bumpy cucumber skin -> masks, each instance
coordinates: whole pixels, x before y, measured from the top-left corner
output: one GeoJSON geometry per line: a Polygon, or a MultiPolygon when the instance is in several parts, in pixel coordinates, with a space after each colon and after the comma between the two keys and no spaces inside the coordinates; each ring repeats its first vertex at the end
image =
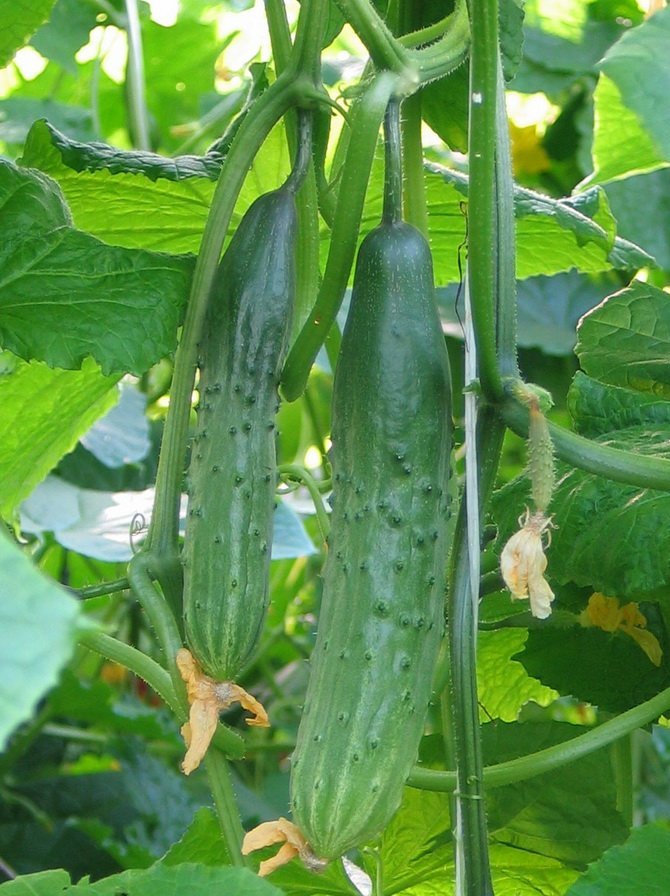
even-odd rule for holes
{"type": "Polygon", "coordinates": [[[293,759],[291,796],[293,816],[317,856],[328,861],[373,838],[384,828],[400,804],[402,788],[416,758],[431,692],[431,680],[443,629],[448,480],[452,421],[448,358],[435,303],[431,256],[427,243],[417,230],[403,223],[385,223],[365,237],[358,256],[352,300],[335,377],[332,422],[334,496],[329,553],[324,570],[323,599],[307,694],[293,759]]]}
{"type": "Polygon", "coordinates": [[[276,489],[275,418],[278,406],[278,380],[287,347],[295,288],[295,260],[296,210],[293,192],[285,188],[258,198],[244,216],[220,264],[201,345],[198,419],[189,468],[189,502],[183,555],[185,632],[190,649],[206,674],[219,681],[234,679],[256,643],[268,604],[268,583],[276,489]]]}

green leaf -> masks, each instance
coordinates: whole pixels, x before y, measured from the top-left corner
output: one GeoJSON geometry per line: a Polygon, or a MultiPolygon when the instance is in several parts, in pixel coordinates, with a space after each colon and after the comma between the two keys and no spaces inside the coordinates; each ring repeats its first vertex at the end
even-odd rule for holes
{"type": "Polygon", "coordinates": [[[548,857],[513,847],[493,844],[489,850],[490,860],[493,871],[492,875],[496,896],[563,896],[565,889],[577,877],[577,872],[567,867],[558,861],[548,857]]]}
{"type": "Polygon", "coordinates": [[[121,372],[142,373],[175,348],[177,331],[189,287],[192,268],[192,259],[108,246],[93,237],[54,220],[60,197],[57,185],[42,175],[7,164],[0,166],[0,198],[6,202],[3,218],[4,240],[0,253],[0,338],[5,347],[27,360],[38,359],[58,368],[77,369],[90,354],[100,363],[103,373],[121,372]],[[30,205],[13,212],[26,184],[31,198],[30,205]],[[50,218],[45,221],[40,209],[47,206],[50,218]]]}
{"type": "Polygon", "coordinates": [[[75,444],[95,421],[105,413],[119,398],[115,378],[103,376],[94,361],[86,361],[78,372],[52,369],[41,363],[13,360],[6,353],[1,356],[4,366],[0,381],[0,404],[3,410],[3,437],[0,441],[0,515],[9,518],[20,503],[75,444]]]}
{"type": "Polygon", "coordinates": [[[162,178],[173,181],[179,181],[191,178],[203,178],[213,181],[218,179],[223,161],[222,156],[217,153],[206,154],[202,156],[190,155],[172,157],[136,150],[123,150],[105,143],[97,142],[80,142],[65,135],[47,121],[40,120],[34,123],[27,138],[23,156],[23,164],[28,164],[27,160],[34,160],[32,164],[38,164],[40,159],[48,164],[57,165],[56,158],[50,151],[50,147],[57,151],[64,166],[76,172],[106,170],[113,174],[126,173],[143,175],[152,181],[162,178]]]}
{"type": "Polygon", "coordinates": [[[225,867],[212,867],[196,864],[183,864],[171,867],[158,863],[147,870],[130,870],[90,883],[85,880],[78,884],[72,884],[67,873],[63,871],[45,872],[23,876],[2,885],[3,896],[58,896],[63,893],[69,896],[117,896],[122,893],[128,896],[182,896],[185,892],[192,896],[209,896],[214,892],[224,893],[228,896],[281,896],[282,891],[246,869],[225,867]]]}
{"type": "Polygon", "coordinates": [[[556,692],[540,683],[536,678],[531,678],[521,664],[511,658],[522,649],[528,635],[527,630],[510,628],[493,631],[481,631],[478,637],[477,665],[478,698],[480,703],[482,719],[489,718],[510,722],[516,720],[522,707],[531,701],[546,707],[558,696],[556,692]]]}
{"type": "MultiPolygon", "coordinates": [[[[435,878],[444,866],[452,862],[453,850],[451,827],[450,795],[405,788],[401,806],[382,835],[379,853],[383,871],[384,889],[388,893],[402,892],[435,878]]],[[[368,871],[374,878],[374,866],[368,861],[368,871]]]]}
{"type": "Polygon", "coordinates": [[[670,830],[665,822],[643,826],[633,830],[627,842],[621,846],[612,847],[574,883],[567,892],[566,896],[659,896],[667,896],[667,873],[670,862],[670,830]]]}
{"type": "Polygon", "coordinates": [[[70,888],[70,875],[62,869],[55,869],[18,877],[14,880],[3,883],[0,887],[3,891],[3,896],[54,896],[63,892],[70,888]]]}
{"type": "MultiPolygon", "coordinates": [[[[611,48],[598,66],[614,83],[620,94],[623,105],[634,113],[642,128],[648,135],[644,153],[652,146],[660,160],[670,163],[670,108],[667,99],[670,88],[670,63],[667,50],[670,39],[670,9],[666,8],[658,11],[638,27],[630,30],[611,48]]],[[[628,119],[624,125],[624,134],[627,129],[628,119]]],[[[632,158],[635,164],[636,158],[635,152],[632,158]]],[[[642,170],[638,167],[629,170],[642,170]]]]}
{"type": "Polygon", "coordinates": [[[645,424],[655,428],[657,424],[670,424],[670,402],[649,393],[643,393],[615,386],[609,386],[577,370],[566,400],[576,431],[589,438],[595,437],[618,430],[645,424]]]}
{"type": "Polygon", "coordinates": [[[3,647],[0,664],[0,749],[4,749],[9,736],[18,725],[30,718],[40,698],[55,685],[61,669],[72,655],[80,611],[78,604],[59,587],[39,573],[25,556],[4,535],[0,537],[0,592],[4,595],[0,611],[0,627],[3,633],[3,647]]]}
{"type": "Polygon", "coordinates": [[[611,296],[583,318],[578,329],[578,343],[575,350],[586,373],[604,382],[666,397],[670,397],[670,365],[667,360],[670,355],[670,299],[666,292],[646,283],[634,281],[630,286],[611,296]]]}
{"type": "Polygon", "coordinates": [[[220,824],[214,812],[208,807],[202,807],[196,812],[190,825],[181,838],[171,846],[160,861],[162,865],[170,866],[193,862],[208,866],[226,865],[230,863],[229,856],[222,837],[220,824]]]}
{"type": "Polygon", "coordinates": [[[0,0],[0,67],[4,67],[11,59],[16,51],[25,45],[30,37],[47,19],[54,4],[55,0],[0,0]]]}
{"type": "Polygon", "coordinates": [[[546,277],[533,277],[520,281],[517,286],[517,299],[519,334],[518,345],[522,347],[538,347],[547,355],[571,355],[575,346],[577,323],[584,314],[602,301],[611,288],[614,277],[597,277],[580,275],[575,270],[546,277]]]}
{"type": "MultiPolygon", "coordinates": [[[[612,236],[611,218],[603,192],[593,191],[568,200],[558,200],[517,187],[515,191],[515,204],[517,243],[517,275],[520,279],[541,274],[549,275],[575,268],[585,273],[598,273],[615,267],[636,269],[654,261],[637,247],[612,236]]],[[[462,208],[463,198],[467,196],[467,178],[458,172],[435,165],[427,165],[426,181],[431,225],[431,244],[434,250],[435,276],[437,285],[459,281],[458,250],[465,236],[465,222],[462,208]]],[[[369,206],[370,212],[366,211],[365,222],[376,223],[381,208],[369,206]]]]}
{"type": "MultiPolygon", "coordinates": [[[[626,839],[628,830],[616,808],[616,790],[607,749],[594,752],[561,768],[527,780],[491,790],[487,797],[489,822],[495,841],[575,865],[583,865],[599,857],[605,849],[626,839]]],[[[526,722],[504,725],[493,723],[483,726],[482,733],[486,763],[507,761],[568,740],[576,735],[575,726],[565,723],[526,722]]]]}
{"type": "MultiPolygon", "coordinates": [[[[175,253],[198,252],[215,185],[207,178],[194,177],[172,181],[162,177],[154,181],[140,168],[134,173],[113,173],[107,168],[94,171],[77,171],[67,165],[63,156],[52,142],[51,133],[44,122],[36,122],[32,129],[21,161],[23,165],[37,168],[52,176],[59,184],[78,228],[116,246],[151,249],[175,253]]],[[[279,186],[290,169],[283,125],[273,130],[255,159],[240,194],[229,230],[231,234],[247,208],[257,196],[279,186]]]]}

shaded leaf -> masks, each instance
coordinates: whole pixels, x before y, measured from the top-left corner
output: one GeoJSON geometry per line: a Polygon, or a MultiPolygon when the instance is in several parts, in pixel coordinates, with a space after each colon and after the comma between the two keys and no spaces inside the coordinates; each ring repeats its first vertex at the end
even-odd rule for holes
{"type": "Polygon", "coordinates": [[[592,152],[595,172],[587,179],[587,183],[604,183],[662,167],[665,163],[662,153],[633,110],[626,106],[617,84],[605,74],[601,74],[594,95],[594,136],[592,152]]]}
{"type": "Polygon", "coordinates": [[[595,628],[584,629],[575,625],[569,628],[552,628],[531,631],[523,651],[516,657],[531,675],[538,677],[546,684],[581,701],[591,703],[608,712],[623,712],[654,696],[670,685],[670,663],[668,659],[667,640],[660,668],[655,667],[636,643],[622,632],[608,633],[595,628]]]}
{"type": "Polygon", "coordinates": [[[0,625],[3,635],[3,647],[0,662],[0,749],[4,748],[9,736],[18,725],[30,718],[40,698],[55,685],[60,671],[72,654],[80,612],[78,604],[59,587],[36,570],[27,558],[3,535],[0,539],[0,591],[3,595],[0,613],[0,625]]]}
{"type": "Polygon", "coordinates": [[[577,370],[566,400],[576,431],[585,436],[591,438],[618,430],[645,424],[655,428],[657,424],[670,424],[670,401],[650,393],[644,393],[620,387],[607,385],[577,370]]]}
{"type": "Polygon", "coordinates": [[[36,98],[13,95],[0,100],[0,138],[10,144],[20,145],[24,143],[34,123],[39,119],[47,119],[57,127],[80,140],[94,140],[94,124],[90,109],[50,98],[36,98]]]}
{"type": "Polygon", "coordinates": [[[32,37],[31,44],[42,55],[57,62],[64,68],[73,73],[78,69],[74,55],[89,39],[90,31],[98,24],[97,17],[98,11],[94,5],[78,0],[57,0],[49,19],[32,37]]]}
{"type": "MultiPolygon", "coordinates": [[[[616,808],[616,790],[607,749],[595,752],[551,772],[490,791],[487,800],[491,827],[495,841],[572,864],[583,865],[599,857],[606,848],[624,840],[629,832],[616,808]]],[[[525,723],[503,725],[494,723],[482,727],[486,763],[506,761],[570,739],[580,733],[579,728],[565,723],[525,723]]]]}
{"type": "Polygon", "coordinates": [[[633,241],[651,255],[659,266],[665,270],[670,269],[670,235],[666,223],[670,217],[670,171],[666,169],[655,171],[610,182],[605,187],[612,212],[616,218],[618,230],[621,236],[633,241]]]}
{"type": "Polygon", "coordinates": [[[583,318],[578,329],[578,342],[575,350],[584,371],[591,376],[612,385],[623,386],[664,397],[670,397],[670,294],[647,283],[634,281],[630,286],[610,296],[583,318]]]}

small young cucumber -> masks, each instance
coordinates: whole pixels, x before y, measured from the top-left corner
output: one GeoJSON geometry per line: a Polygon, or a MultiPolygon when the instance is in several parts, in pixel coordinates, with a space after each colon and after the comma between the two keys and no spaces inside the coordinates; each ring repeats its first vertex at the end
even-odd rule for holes
{"type": "Polygon", "coordinates": [[[431,693],[431,679],[443,630],[444,572],[447,549],[447,490],[452,426],[448,358],[435,302],[431,254],[426,240],[414,227],[387,217],[364,239],[358,255],[352,298],[335,376],[332,417],[334,495],[328,556],[324,571],[323,598],[307,693],[292,765],[291,797],[294,819],[318,858],[330,860],[379,834],[399,806],[403,785],[416,759],[431,693]]]}
{"type": "Polygon", "coordinates": [[[201,346],[198,419],[189,469],[189,503],[183,556],[185,629],[188,644],[203,671],[218,682],[234,679],[253,648],[261,629],[268,601],[268,582],[277,479],[275,449],[275,417],[278,405],[278,380],[287,346],[295,288],[295,245],[296,229],[295,182],[290,180],[281,189],[258,198],[245,214],[221,262],[210,303],[201,346]]]}

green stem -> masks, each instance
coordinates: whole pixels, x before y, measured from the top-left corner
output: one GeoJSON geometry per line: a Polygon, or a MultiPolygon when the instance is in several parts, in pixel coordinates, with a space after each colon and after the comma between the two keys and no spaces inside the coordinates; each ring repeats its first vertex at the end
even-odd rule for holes
{"type": "MultiPolygon", "coordinates": [[[[101,633],[83,633],[80,639],[81,643],[113,660],[121,663],[147,681],[172,709],[181,724],[188,719],[189,708],[184,684],[176,664],[176,655],[182,645],[181,636],[167,604],[154,585],[150,565],[151,559],[140,553],[129,563],[129,580],[133,591],[145,612],[156,634],[158,642],[166,658],[167,671],[135,649],[101,633]]],[[[240,735],[227,727],[219,724],[212,743],[232,758],[239,758],[244,755],[245,745],[240,735]]]]}
{"type": "MultiPolygon", "coordinates": [[[[457,860],[459,892],[474,896],[487,896],[492,893],[488,855],[488,844],[483,787],[483,774],[476,675],[476,634],[471,577],[466,501],[462,500],[455,532],[448,614],[448,645],[451,663],[447,665],[446,650],[442,654],[440,666],[436,672],[436,687],[440,693],[448,680],[451,688],[451,724],[457,768],[457,860]]],[[[505,429],[496,413],[491,408],[483,408],[479,415],[477,439],[480,514],[493,487],[505,429]]]]}
{"type": "MultiPolygon", "coordinates": [[[[670,687],[649,700],[592,729],[565,742],[529,755],[483,768],[486,787],[496,787],[511,784],[553,771],[627,736],[637,729],[653,722],[670,709],[670,687]]],[[[453,792],[457,786],[456,772],[427,769],[415,767],[407,782],[409,786],[439,792],[453,792]]]]}
{"type": "MultiPolygon", "coordinates": [[[[549,423],[549,429],[557,456],[574,466],[585,471],[611,480],[647,488],[670,491],[670,460],[661,457],[647,456],[597,443],[557,425],[549,423]]],[[[526,437],[528,432],[528,408],[516,400],[509,399],[502,405],[501,413],[507,425],[519,435],[526,437]]]]}
{"type": "Polygon", "coordinates": [[[280,475],[296,479],[304,484],[308,490],[313,502],[319,526],[324,542],[327,541],[330,528],[330,522],[321,495],[318,484],[306,469],[296,464],[285,464],[279,466],[278,471],[280,475]]]}
{"type": "Polygon", "coordinates": [[[320,289],[312,311],[289,353],[282,375],[282,391],[287,400],[293,401],[302,394],[314,360],[335,319],[344,295],[355,253],[367,185],[377,143],[379,131],[388,102],[395,92],[398,77],[385,71],[375,78],[357,106],[352,127],[352,134],[342,172],[342,181],[347,187],[339,192],[332,230],[329,253],[320,289]]]}
{"type": "MultiPolygon", "coordinates": [[[[447,75],[454,71],[466,58],[471,43],[470,28],[466,0],[457,0],[454,11],[444,22],[442,26],[443,35],[436,42],[425,48],[412,51],[411,56],[418,65],[420,82],[422,85],[447,75]]],[[[415,46],[430,39],[431,29],[425,29],[400,39],[401,43],[407,46],[415,46]]]]}
{"type": "Polygon", "coordinates": [[[375,66],[380,70],[389,70],[401,75],[404,83],[402,93],[412,93],[418,82],[417,68],[408,52],[395,38],[370,2],[366,0],[336,0],[346,19],[366,47],[375,66]]]}
{"type": "Polygon", "coordinates": [[[247,863],[240,851],[244,833],[231,780],[230,768],[224,756],[216,750],[209,750],[204,760],[211,792],[217,813],[224,841],[232,864],[238,867],[245,867],[247,863]]]}
{"type": "Polygon", "coordinates": [[[499,369],[496,346],[497,331],[496,300],[499,275],[498,225],[496,179],[497,109],[498,65],[498,3],[493,0],[470,0],[472,41],[470,67],[469,158],[468,232],[468,277],[481,387],[485,397],[492,401],[500,400],[504,393],[499,369]]]}
{"type": "Polygon", "coordinates": [[[422,103],[421,94],[417,93],[404,101],[402,109],[402,124],[404,159],[404,210],[405,220],[417,228],[428,238],[428,219],[422,138],[422,103]]]}
{"type": "Polygon", "coordinates": [[[158,643],[164,654],[166,665],[176,698],[181,709],[181,716],[186,717],[189,713],[184,684],[176,664],[177,651],[182,647],[182,640],[174,618],[165,600],[154,584],[155,571],[152,567],[151,556],[142,553],[136,555],[131,561],[128,568],[128,576],[132,589],[154,630],[158,643]]]}
{"type": "Polygon", "coordinates": [[[88,586],[76,589],[72,589],[72,593],[77,597],[84,600],[111,594],[127,590],[130,586],[126,576],[116,580],[101,583],[97,585],[88,586]]]}
{"type": "Polygon", "coordinates": [[[127,38],[128,42],[128,60],[126,74],[126,85],[128,93],[128,99],[130,122],[136,148],[147,151],[151,150],[150,131],[146,104],[144,66],[141,31],[137,0],[125,0],[127,38]]]}
{"type": "Polygon", "coordinates": [[[176,696],[172,681],[166,670],[155,661],[139,650],[103,632],[95,630],[85,630],[79,634],[78,639],[79,644],[100,655],[110,661],[121,665],[146,682],[172,711],[179,717],[183,716],[182,707],[176,696]]]}
{"type": "Polygon", "coordinates": [[[384,135],[385,157],[383,204],[382,215],[382,222],[387,225],[400,223],[403,219],[403,182],[402,149],[400,118],[400,104],[398,100],[393,99],[389,102],[384,119],[384,135]]]}
{"type": "Polygon", "coordinates": [[[495,201],[498,261],[496,289],[496,322],[498,367],[502,376],[518,376],[517,350],[516,281],[516,250],[514,204],[514,187],[510,154],[509,131],[505,98],[505,87],[501,61],[498,53],[497,61],[495,184],[495,201]]]}
{"type": "Polygon", "coordinates": [[[297,124],[298,138],[294,156],[294,160],[291,172],[285,182],[284,187],[295,194],[305,181],[311,167],[312,155],[313,111],[305,109],[299,109],[297,113],[297,124]]]}
{"type": "Polygon", "coordinates": [[[273,58],[275,65],[276,74],[279,75],[285,70],[289,63],[292,47],[290,31],[284,0],[264,0],[265,15],[269,31],[273,58]]]}

